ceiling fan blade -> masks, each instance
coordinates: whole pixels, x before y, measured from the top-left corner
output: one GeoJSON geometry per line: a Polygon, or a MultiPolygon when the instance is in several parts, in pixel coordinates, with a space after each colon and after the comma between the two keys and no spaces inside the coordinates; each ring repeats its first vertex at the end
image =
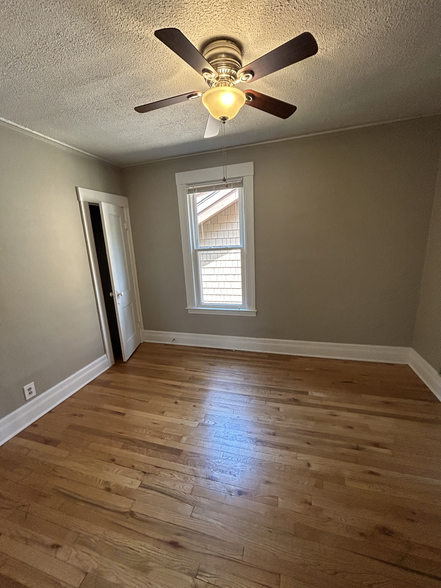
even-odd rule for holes
{"type": "Polygon", "coordinates": [[[207,72],[217,77],[217,73],[209,63],[198,50],[180,30],[176,28],[165,28],[154,31],[154,35],[187,63],[201,75],[207,72]]]}
{"type": "Polygon", "coordinates": [[[261,93],[251,90],[244,90],[247,97],[245,104],[263,111],[283,119],[287,119],[297,110],[296,106],[261,93]]]}
{"type": "Polygon", "coordinates": [[[165,99],[153,102],[139,106],[135,107],[135,111],[140,113],[144,113],[148,112],[189,100],[195,98],[199,98],[202,94],[202,92],[190,92],[165,99]]]}
{"type": "Polygon", "coordinates": [[[209,115],[204,135],[204,138],[210,138],[219,135],[222,123],[221,121],[215,118],[211,115],[209,115]]]}
{"type": "Polygon", "coordinates": [[[247,72],[253,72],[253,77],[250,81],[254,81],[311,56],[317,53],[318,49],[317,43],[313,35],[309,32],[305,32],[282,45],[257,59],[239,70],[238,77],[247,72]]]}

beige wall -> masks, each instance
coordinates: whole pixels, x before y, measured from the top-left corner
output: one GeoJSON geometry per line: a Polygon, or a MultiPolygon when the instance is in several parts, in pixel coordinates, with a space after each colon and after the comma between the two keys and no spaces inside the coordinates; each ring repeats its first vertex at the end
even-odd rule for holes
{"type": "Polygon", "coordinates": [[[417,318],[413,344],[414,349],[439,373],[441,369],[441,159],[440,161],[436,194],[433,209],[423,275],[417,318]]]}
{"type": "Polygon", "coordinates": [[[95,159],[0,124],[0,396],[0,418],[24,404],[22,386],[34,381],[40,394],[104,354],[75,186],[121,193],[119,169],[95,159]]]}
{"type": "Polygon", "coordinates": [[[207,154],[130,167],[124,170],[125,194],[129,197],[145,328],[155,330],[236,335],[318,341],[388,345],[411,345],[435,186],[440,137],[438,117],[427,118],[232,150],[227,153],[228,163],[255,161],[255,220],[257,317],[227,317],[187,314],[176,188],[174,173],[221,165],[221,153],[207,154]]]}

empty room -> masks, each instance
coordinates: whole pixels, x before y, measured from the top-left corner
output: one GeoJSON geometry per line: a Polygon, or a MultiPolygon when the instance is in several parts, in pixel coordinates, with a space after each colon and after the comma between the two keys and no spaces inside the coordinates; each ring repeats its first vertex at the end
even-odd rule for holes
{"type": "Polygon", "coordinates": [[[319,1],[259,0],[251,6],[227,0],[151,0],[0,0],[0,588],[441,588],[441,13],[438,0],[319,1]]]}

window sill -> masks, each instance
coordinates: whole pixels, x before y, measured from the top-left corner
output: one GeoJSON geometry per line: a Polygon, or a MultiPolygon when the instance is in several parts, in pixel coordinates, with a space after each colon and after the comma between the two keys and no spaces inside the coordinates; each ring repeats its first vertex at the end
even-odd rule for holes
{"type": "Polygon", "coordinates": [[[227,315],[234,316],[241,315],[251,317],[255,317],[257,314],[257,310],[245,309],[221,308],[190,307],[187,307],[188,313],[193,314],[200,314],[223,315],[227,315]]]}

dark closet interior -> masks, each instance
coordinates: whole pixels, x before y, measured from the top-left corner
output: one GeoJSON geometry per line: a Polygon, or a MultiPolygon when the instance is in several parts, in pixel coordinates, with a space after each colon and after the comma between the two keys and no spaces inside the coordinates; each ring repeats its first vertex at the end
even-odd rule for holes
{"type": "Polygon", "coordinates": [[[98,263],[102,286],[108,323],[113,351],[115,360],[122,360],[122,355],[120,339],[115,308],[114,301],[111,295],[112,291],[112,286],[109,266],[105,244],[104,233],[99,205],[89,205],[91,221],[93,232],[98,263]]]}

